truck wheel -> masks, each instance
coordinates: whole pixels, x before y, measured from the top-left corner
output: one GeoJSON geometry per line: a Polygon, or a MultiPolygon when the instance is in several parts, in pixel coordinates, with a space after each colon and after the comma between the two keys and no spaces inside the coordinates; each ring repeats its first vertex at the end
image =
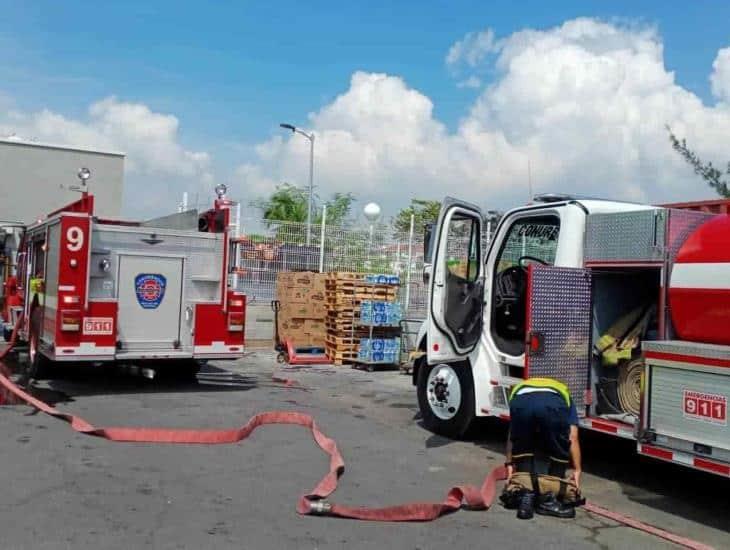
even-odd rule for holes
{"type": "Polygon", "coordinates": [[[467,363],[427,365],[425,356],[418,359],[420,363],[418,367],[417,394],[419,406],[424,424],[426,428],[438,434],[451,438],[458,439],[466,433],[475,416],[475,401],[471,368],[467,363]]]}

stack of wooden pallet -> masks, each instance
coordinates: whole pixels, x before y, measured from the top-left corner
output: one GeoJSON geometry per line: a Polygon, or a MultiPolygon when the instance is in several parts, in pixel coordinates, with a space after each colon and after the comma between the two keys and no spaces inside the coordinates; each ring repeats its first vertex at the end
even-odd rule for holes
{"type": "Polygon", "coordinates": [[[350,364],[355,363],[358,357],[360,338],[367,338],[369,333],[367,328],[360,326],[360,306],[364,300],[395,301],[397,294],[396,286],[385,284],[374,284],[365,282],[365,275],[359,273],[341,272],[333,272],[327,274],[325,282],[325,297],[327,308],[325,347],[329,359],[336,365],[350,364]]]}

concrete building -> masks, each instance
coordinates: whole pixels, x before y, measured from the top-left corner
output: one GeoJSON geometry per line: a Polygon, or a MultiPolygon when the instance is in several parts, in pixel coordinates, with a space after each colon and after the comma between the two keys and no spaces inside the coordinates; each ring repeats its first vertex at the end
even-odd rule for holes
{"type": "Polygon", "coordinates": [[[31,222],[64,205],[77,199],[80,194],[68,188],[80,184],[77,174],[80,168],[85,167],[91,171],[89,189],[95,198],[95,214],[104,217],[119,217],[121,211],[125,153],[99,151],[83,148],[32,142],[11,138],[0,139],[0,221],[10,221],[31,222]]]}

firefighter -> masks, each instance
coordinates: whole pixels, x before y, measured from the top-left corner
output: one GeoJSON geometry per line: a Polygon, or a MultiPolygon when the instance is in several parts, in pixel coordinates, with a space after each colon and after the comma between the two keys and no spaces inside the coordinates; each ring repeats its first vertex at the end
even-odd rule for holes
{"type": "Polygon", "coordinates": [[[30,291],[32,295],[32,302],[31,309],[39,305],[43,305],[44,303],[45,283],[42,271],[40,269],[36,272],[35,276],[30,279],[30,291]]]}
{"type": "Polygon", "coordinates": [[[578,438],[578,418],[576,408],[567,386],[559,381],[548,378],[530,378],[514,387],[510,394],[510,431],[507,447],[507,467],[509,480],[502,499],[508,508],[518,508],[517,517],[521,519],[533,518],[533,512],[563,518],[575,517],[575,506],[583,502],[579,491],[582,468],[580,446],[578,438]],[[573,468],[572,476],[566,479],[566,471],[571,461],[573,468]]]}
{"type": "Polygon", "coordinates": [[[22,304],[22,299],[18,291],[17,277],[13,276],[9,276],[4,284],[5,290],[5,300],[3,312],[3,319],[6,323],[11,321],[11,316],[10,312],[11,308],[23,305],[22,304]]]}

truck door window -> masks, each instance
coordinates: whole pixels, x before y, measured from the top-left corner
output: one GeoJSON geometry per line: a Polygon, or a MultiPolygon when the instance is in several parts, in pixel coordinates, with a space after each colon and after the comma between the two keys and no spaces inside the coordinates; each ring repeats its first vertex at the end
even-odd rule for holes
{"type": "Polygon", "coordinates": [[[481,247],[481,235],[480,218],[467,214],[456,213],[449,219],[445,254],[439,261],[445,262],[443,273],[445,273],[445,291],[443,295],[444,321],[458,346],[462,348],[468,347],[478,340],[482,327],[483,282],[480,277],[481,247]]]}
{"type": "Polygon", "coordinates": [[[521,355],[524,350],[527,279],[527,266],[531,263],[546,265],[554,265],[557,248],[560,225],[559,218],[553,215],[518,219],[511,226],[501,245],[495,265],[492,301],[492,333],[498,348],[505,353],[512,355],[521,355]]]}
{"type": "Polygon", "coordinates": [[[455,216],[450,221],[448,229],[446,263],[449,274],[466,282],[475,282],[479,272],[479,233],[479,229],[473,218],[462,218],[455,216]]]}

